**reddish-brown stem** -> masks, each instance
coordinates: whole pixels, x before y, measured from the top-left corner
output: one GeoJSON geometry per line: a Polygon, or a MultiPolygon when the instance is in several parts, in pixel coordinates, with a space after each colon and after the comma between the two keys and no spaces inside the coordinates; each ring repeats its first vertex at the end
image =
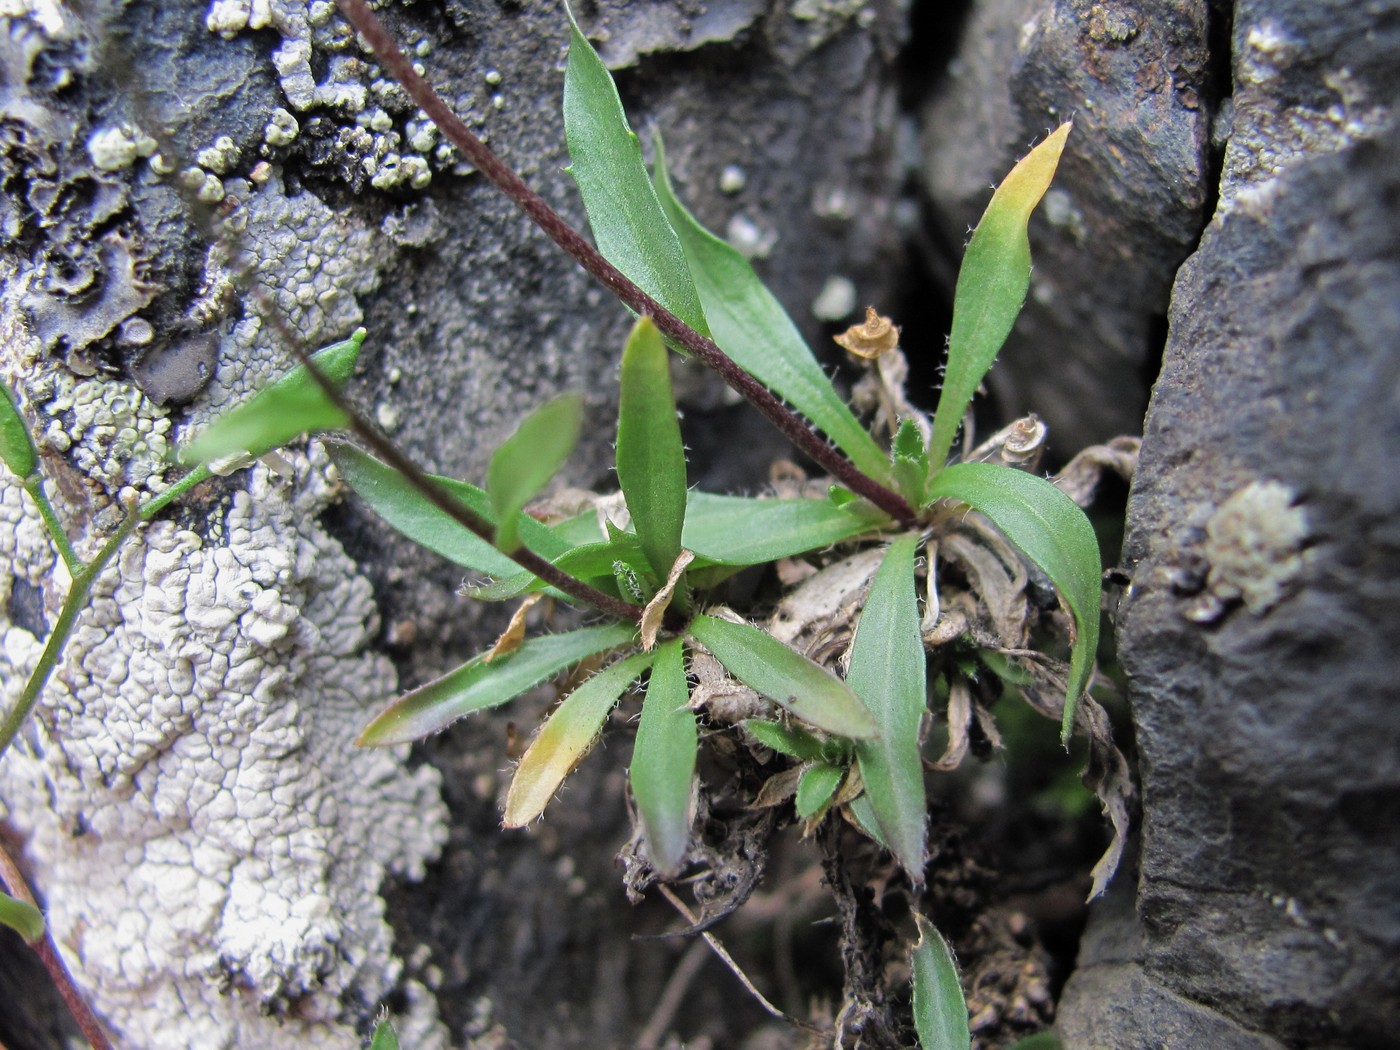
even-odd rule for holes
{"type": "MultiPolygon", "coordinates": [[[[81,992],[77,987],[53,940],[46,923],[43,936],[31,946],[40,959],[83,1035],[93,1050],[113,1050],[113,1045],[81,992]]],[[[37,903],[22,873],[4,848],[0,845],[0,885],[12,896],[36,907],[37,903]]]]}
{"type": "Polygon", "coordinates": [[[778,398],[724,353],[712,340],[695,331],[662,306],[618,270],[539,196],[456,116],[441,97],[413,67],[364,0],[337,0],[339,7],[390,74],[457,148],[565,251],[635,313],[649,315],[666,336],[717,373],[776,426],[800,450],[847,487],[906,525],[915,521],[915,511],[902,496],[867,476],[778,398]]]}
{"type": "MultiPolygon", "coordinates": [[[[494,542],[494,530],[491,524],[450,496],[393,443],[367,424],[330,379],[316,367],[310,356],[296,339],[288,339],[294,352],[323,393],[350,420],[352,431],[391,467],[405,477],[416,490],[459,524],[489,543],[494,542]]],[[[608,594],[564,572],[542,557],[522,545],[512,552],[501,551],[517,564],[565,594],[617,619],[640,623],[644,608],[608,594]]]]}

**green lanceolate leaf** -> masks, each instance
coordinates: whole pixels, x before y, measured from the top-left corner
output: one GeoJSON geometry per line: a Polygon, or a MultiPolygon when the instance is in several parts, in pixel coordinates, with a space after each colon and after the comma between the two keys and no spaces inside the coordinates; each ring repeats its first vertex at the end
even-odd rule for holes
{"type": "Polygon", "coordinates": [[[616,461],[618,476],[636,534],[658,580],[665,581],[680,551],[687,496],[685,456],[671,386],[668,356],[659,331],[648,317],[637,321],[623,351],[616,461]]]}
{"type": "Polygon", "coordinates": [[[0,460],[16,478],[23,480],[31,476],[37,468],[37,455],[26,424],[18,409],[16,398],[6,383],[0,382],[0,460]]]}
{"type": "Polygon", "coordinates": [[[380,746],[410,742],[439,731],[466,714],[503,704],[581,660],[635,640],[636,630],[632,624],[614,624],[525,640],[511,655],[486,663],[480,655],[443,676],[401,696],[371,721],[356,740],[358,746],[380,746]]]}
{"type": "Polygon", "coordinates": [[[924,502],[924,493],[929,472],[929,461],[921,433],[913,421],[906,419],[901,424],[892,446],[891,458],[895,479],[901,492],[913,506],[922,506],[924,502]]]}
{"type": "Polygon", "coordinates": [[[820,740],[804,730],[777,722],[760,719],[748,719],[741,724],[760,744],[782,754],[805,761],[815,760],[822,755],[822,744],[820,740]]]}
{"type": "Polygon", "coordinates": [[[882,450],[848,408],[783,307],[762,283],[747,260],[738,252],[704,228],[679,202],[670,183],[660,136],[654,136],[656,192],[683,249],[715,341],[739,365],[798,410],[829,437],[865,473],[882,482],[889,478],[889,465],[882,450]]]}
{"type": "Polygon", "coordinates": [[[794,801],[796,812],[803,820],[811,821],[821,814],[834,796],[845,774],[843,769],[821,762],[817,762],[808,767],[800,779],[794,801]]]}
{"type": "Polygon", "coordinates": [[[399,1050],[400,1045],[393,1027],[386,1018],[377,1022],[373,1033],[370,1050],[399,1050]]]}
{"type": "Polygon", "coordinates": [[[528,416],[492,456],[487,470],[487,486],[497,527],[496,546],[504,551],[514,551],[520,543],[516,522],[524,506],[539,493],[563,465],[577,444],[582,420],[582,397],[576,394],[567,394],[551,400],[528,416]]]}
{"type": "Polygon", "coordinates": [[[911,964],[913,975],[913,1009],[915,1026],[921,1050],[968,1050],[971,1044],[968,1013],[955,962],[947,945],[935,927],[921,915],[915,914],[920,938],[913,950],[911,964]]]}
{"type": "Polygon", "coordinates": [[[873,718],[849,687],[829,671],[804,657],[757,627],[699,614],[688,627],[689,633],[716,657],[727,670],[744,684],[779,704],[809,724],[838,735],[856,738],[871,737],[877,730],[873,718]]]}
{"type": "MultiPolygon", "coordinates": [[[[326,441],[327,452],[348,485],[389,525],[421,546],[473,571],[500,579],[519,575],[519,566],[424,497],[407,479],[390,467],[352,445],[337,441],[326,441]]],[[[556,559],[569,549],[568,543],[546,526],[525,514],[516,514],[516,532],[530,549],[547,558],[556,559]]],[[[439,476],[430,476],[430,480],[491,525],[495,522],[490,497],[479,487],[439,476]]]]}
{"type": "Polygon", "coordinates": [[[964,412],[1011,331],[1029,288],[1031,265],[1027,223],[1054,176],[1071,124],[1065,123],[1020,161],[997,189],[967,247],[957,283],[945,378],[937,407],[929,449],[930,471],[937,472],[945,463],[964,412]]]}
{"type": "MultiPolygon", "coordinates": [[[[256,458],[282,446],[304,433],[341,429],[349,421],[326,397],[304,365],[298,365],[256,394],[252,398],[216,418],[180,456],[188,465],[205,464],[233,455],[246,454],[256,458]]],[[[362,327],[348,339],[317,351],[311,359],[315,366],[337,386],[343,385],[352,373],[366,334],[362,327]]]]}
{"type": "Polygon", "coordinates": [[[578,26],[566,4],[571,30],[563,103],[566,137],[571,163],[569,171],[577,183],[599,251],[640,288],[697,332],[708,335],[705,317],[678,238],[667,221],[647,173],[637,137],[631,130],[611,75],[578,26]]]}
{"type": "Polygon", "coordinates": [[[29,944],[34,945],[44,937],[45,919],[39,909],[25,901],[20,900],[0,890],[0,924],[12,928],[29,944]]]}
{"type": "Polygon", "coordinates": [[[1062,1043],[1054,1033],[1049,1031],[1044,1031],[1025,1037],[1013,1045],[1009,1050],[1062,1050],[1062,1043]]]}
{"type": "Polygon", "coordinates": [[[915,884],[922,885],[926,842],[926,807],[919,734],[926,707],[926,661],[920,633],[914,574],[914,558],[918,535],[899,536],[891,545],[871,584],[852,645],[846,680],[874,717],[879,736],[857,742],[856,749],[862,780],[885,842],[915,884]]]}
{"type": "Polygon", "coordinates": [[[1101,588],[1101,564],[1097,540],[1086,514],[1066,495],[1044,478],[1013,469],[984,463],[965,463],[948,467],[935,477],[929,488],[930,499],[948,498],[963,502],[982,513],[1054,583],[1074,619],[1076,629],[1061,732],[1062,741],[1067,742],[1072,731],[1076,705],[1091,676],[1099,635],[1101,588]]]}
{"type": "Polygon", "coordinates": [[[610,712],[631,683],[651,665],[655,654],[636,654],[600,671],[574,690],[551,714],[531,743],[515,772],[507,797],[503,822],[505,827],[522,827],[542,813],[564,779],[590,750],[610,712]]]}
{"type": "Polygon", "coordinates": [[[859,827],[870,837],[885,849],[889,849],[889,843],[884,840],[873,806],[870,801],[868,794],[863,793],[847,803],[847,808],[859,827]]]}
{"type": "Polygon", "coordinates": [[[760,564],[827,547],[860,534],[888,521],[882,514],[863,502],[839,506],[828,500],[794,499],[758,499],[693,492],[689,494],[683,539],[685,548],[714,564],[738,566],[760,564]]]}
{"type": "Polygon", "coordinates": [[[673,639],[658,646],[640,718],[629,775],[641,818],[650,859],[659,872],[674,876],[684,860],[689,844],[692,816],[693,781],[698,743],[696,716],[688,705],[688,690],[681,639],[673,639]]]}

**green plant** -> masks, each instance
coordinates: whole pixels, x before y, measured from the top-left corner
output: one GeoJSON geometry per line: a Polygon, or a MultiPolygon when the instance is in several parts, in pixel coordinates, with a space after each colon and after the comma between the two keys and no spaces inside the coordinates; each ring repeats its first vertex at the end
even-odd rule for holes
{"type": "MultiPolygon", "coordinates": [[[[839,812],[887,849],[917,890],[927,861],[924,734],[930,677],[951,682],[1024,647],[1010,637],[977,629],[978,607],[991,605],[996,575],[1015,576],[1026,559],[1055,584],[1068,616],[1038,618],[1070,644],[1067,675],[1032,661],[1030,689],[1037,697],[1058,684],[1062,740],[1069,740],[1091,672],[1098,631],[1099,562],[1093,531],[1075,503],[1037,473],[985,461],[998,444],[950,464],[949,453],[969,404],[1014,323],[1030,282],[1027,220],[1052,179],[1070,125],[1051,134],[1001,183],[971,241],[959,280],[944,388],[931,421],[911,408],[884,445],[848,408],[791,321],[742,256],[702,227],[678,201],[657,136],[650,176],[610,76],[571,16],[572,35],[563,106],[572,167],[598,245],[596,252],[461,128],[463,151],[639,316],[622,353],[616,465],[627,515],[601,522],[595,511],[546,522],[531,507],[565,463],[580,433],[582,402],[566,395],[538,408],[492,456],[483,487],[425,475],[349,410],[334,391],[353,366],[365,333],[328,348],[209,428],[184,454],[193,470],[159,497],[128,507],[125,520],[89,562],[78,558],[45,498],[32,443],[12,402],[0,422],[6,465],[25,482],[74,581],[33,677],[0,728],[0,755],[32,710],[98,574],[136,527],[208,477],[221,460],[266,454],[304,431],[355,430],[379,457],[341,441],[327,446],[344,479],[390,524],[421,544],[491,580],[472,591],[479,600],[526,599],[510,628],[491,649],[395,701],[366,726],[358,743],[378,746],[419,739],[470,713],[509,702],[570,667],[598,665],[544,721],[517,768],[506,803],[505,824],[520,826],[538,817],[635,683],[646,680],[629,773],[648,864],[662,880],[680,875],[692,847],[700,721],[795,760],[760,792],[767,804],[790,798],[808,828],[839,812]],[[691,492],[669,373],[667,343],[714,368],[834,478],[824,498],[755,499],[691,492]],[[716,587],[741,570],[801,558],[818,565],[831,549],[868,554],[859,619],[823,625],[851,644],[824,653],[803,652],[715,601],[716,587]],[[707,708],[686,664],[713,657],[730,677],[770,701],[769,715],[725,725],[707,708]],[[540,594],[593,610],[605,621],[560,634],[527,635],[525,612],[540,594]],[[961,538],[1001,565],[958,585],[939,577],[937,558],[961,538]]],[[[916,916],[920,940],[912,953],[915,1029],[925,1046],[967,1043],[966,1012],[950,951],[926,919],[916,916]]],[[[450,135],[455,121],[357,0],[345,0],[346,13],[423,109],[450,135]]],[[[34,930],[24,902],[0,896],[0,921],[34,930]]],[[[1028,605],[1008,630],[1026,636],[1037,617],[1028,605]]],[[[879,351],[898,356],[894,339],[879,351]]]]}
{"type": "MultiPolygon", "coordinates": [[[[852,414],[785,313],[742,256],[697,223],[675,195],[657,136],[654,175],[648,173],[610,76],[573,19],[563,109],[572,166],[598,248],[595,252],[457,122],[358,0],[343,0],[343,9],[386,66],[465,154],[639,316],[622,354],[616,466],[627,513],[607,521],[593,511],[546,523],[548,501],[527,511],[568,457],[579,430],[580,401],[558,398],[530,415],[492,457],[484,487],[425,475],[326,391],[321,426],[350,422],[380,458],[340,441],[327,446],[343,477],[387,522],[412,539],[490,580],[470,592],[482,600],[527,599],[492,649],[394,701],[362,731],[360,745],[401,744],[437,731],[466,714],[504,704],[577,664],[597,666],[544,721],[518,766],[506,801],[505,824],[518,827],[538,817],[635,682],[646,679],[630,772],[648,863],[663,880],[680,874],[691,846],[700,699],[687,674],[687,656],[715,659],[730,677],[774,704],[775,715],[728,728],[797,762],[765,786],[766,803],[790,797],[809,828],[837,809],[889,850],[916,889],[923,881],[927,853],[923,747],[930,659],[941,682],[969,675],[967,652],[1021,656],[1035,614],[1029,607],[998,622],[1004,632],[977,631],[967,610],[1003,597],[993,576],[1024,578],[1023,558],[1054,583],[1068,617],[1042,623],[1070,641],[1068,673],[1031,660],[1028,687],[1043,711],[1047,684],[1059,681],[1061,738],[1068,742],[1090,677],[1099,628],[1099,560],[1094,532],[1077,504],[1031,470],[986,462],[1002,444],[947,462],[962,419],[1023,304],[1031,274],[1026,222],[1051,181],[1070,127],[1058,128],[1003,180],[970,242],[958,282],[944,387],[932,420],[909,408],[886,449],[852,414]],[[834,477],[826,498],[752,499],[690,492],[667,360],[666,344],[713,367],[834,477]],[[714,588],[740,569],[817,556],[836,545],[884,552],[868,562],[865,594],[842,676],[831,652],[814,659],[713,601],[714,588]],[[594,609],[608,621],[564,633],[526,637],[524,614],[539,593],[594,609]],[[981,548],[1000,568],[975,567],[961,588],[939,579],[935,558],[959,538],[981,548]],[[961,620],[938,612],[951,592],[962,601],[961,620]]],[[[962,1008],[946,946],[920,918],[921,942],[915,953],[916,1027],[926,1041],[962,1008]]],[[[1098,748],[1112,748],[1103,725],[1086,719],[1098,748]]],[[[892,338],[878,352],[899,354],[892,338]]]]}

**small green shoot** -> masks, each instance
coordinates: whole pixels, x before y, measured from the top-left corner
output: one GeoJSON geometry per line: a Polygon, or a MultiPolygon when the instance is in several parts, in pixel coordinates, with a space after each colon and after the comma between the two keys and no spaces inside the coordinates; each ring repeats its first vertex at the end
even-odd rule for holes
{"type": "Polygon", "coordinates": [[[799,781],[794,802],[796,812],[800,818],[809,823],[820,818],[829,806],[846,774],[845,769],[823,762],[814,762],[806,768],[799,781]]]}
{"type": "Polygon", "coordinates": [[[618,478],[639,540],[658,582],[666,580],[680,552],[687,498],[685,455],[671,386],[667,351],[657,328],[645,316],[636,322],[623,351],[616,453],[618,478]]]}
{"type": "Polygon", "coordinates": [[[918,507],[924,506],[927,481],[930,473],[928,456],[920,430],[913,420],[905,419],[901,424],[895,436],[890,456],[895,478],[900,490],[911,503],[918,507]]]}
{"type": "Polygon", "coordinates": [[[955,962],[948,946],[932,923],[921,915],[915,915],[920,937],[912,952],[911,965],[913,973],[913,1009],[916,1032],[921,1050],[968,1050],[971,1044],[968,1013],[955,962]]]}
{"type": "Polygon", "coordinates": [[[400,1045],[395,1031],[387,1017],[383,1017],[376,1023],[369,1050],[399,1050],[400,1045]]]}
{"type": "Polygon", "coordinates": [[[517,522],[525,505],[538,495],[563,465],[577,444],[582,421],[583,399],[577,394],[566,394],[551,400],[526,417],[513,434],[497,448],[488,465],[486,488],[491,500],[492,515],[496,523],[495,547],[503,552],[509,552],[518,548],[520,541],[517,522]]]}
{"type": "Polygon", "coordinates": [[[742,723],[745,729],[762,745],[782,754],[804,761],[811,761],[820,758],[823,750],[821,740],[796,726],[788,726],[778,722],[760,719],[749,719],[742,723]]]}
{"type": "MultiPolygon", "coordinates": [[[[297,365],[279,379],[260,390],[246,402],[222,415],[195,438],[180,457],[187,464],[210,464],[230,456],[241,455],[256,458],[287,444],[303,433],[343,429],[349,420],[325,395],[304,365],[297,365]]],[[[342,386],[352,373],[366,335],[365,329],[359,328],[347,339],[316,352],[310,360],[332,382],[342,386]]]]}
{"type": "Polygon", "coordinates": [[[44,937],[45,921],[42,912],[32,904],[0,891],[0,924],[15,930],[28,944],[35,945],[44,937]]]}

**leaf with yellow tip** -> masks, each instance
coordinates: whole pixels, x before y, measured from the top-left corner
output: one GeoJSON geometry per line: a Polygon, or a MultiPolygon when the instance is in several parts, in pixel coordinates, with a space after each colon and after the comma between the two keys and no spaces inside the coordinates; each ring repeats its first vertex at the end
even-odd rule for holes
{"type": "Polygon", "coordinates": [[[1031,256],[1026,224],[1051,183],[1072,124],[1067,121],[1022,159],[997,188],[967,247],[957,283],[945,378],[936,413],[928,452],[930,478],[943,467],[966,409],[1009,335],[1030,288],[1031,256]]]}
{"type": "Polygon", "coordinates": [[[595,674],[571,693],[547,719],[523,756],[508,791],[503,823],[507,827],[522,827],[541,814],[564,779],[590,750],[609,714],[625,690],[653,662],[654,654],[640,653],[627,658],[595,674]]]}
{"type": "Polygon", "coordinates": [[[599,653],[635,641],[636,627],[627,622],[526,639],[514,652],[489,664],[479,655],[454,670],[399,697],[373,719],[354,742],[359,746],[383,746],[411,742],[443,729],[464,715],[506,703],[567,667],[599,653]]]}

